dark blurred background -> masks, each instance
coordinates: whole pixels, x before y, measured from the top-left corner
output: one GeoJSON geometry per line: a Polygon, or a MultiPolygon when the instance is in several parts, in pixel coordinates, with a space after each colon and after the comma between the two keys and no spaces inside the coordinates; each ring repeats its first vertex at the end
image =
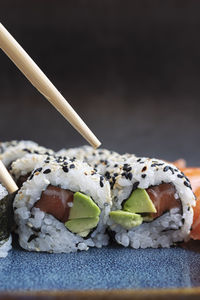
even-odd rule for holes
{"type": "MultiPolygon", "coordinates": [[[[183,156],[190,165],[200,164],[200,122],[199,118],[200,102],[200,1],[150,1],[86,0],[50,1],[0,0],[1,21],[47,75],[102,142],[102,146],[122,153],[128,152],[146,156],[153,156],[173,160],[183,156]]],[[[55,109],[39,94],[2,51],[0,57],[0,140],[23,139],[32,139],[43,145],[57,150],[63,147],[75,147],[86,143],[83,139],[55,109]]]]}

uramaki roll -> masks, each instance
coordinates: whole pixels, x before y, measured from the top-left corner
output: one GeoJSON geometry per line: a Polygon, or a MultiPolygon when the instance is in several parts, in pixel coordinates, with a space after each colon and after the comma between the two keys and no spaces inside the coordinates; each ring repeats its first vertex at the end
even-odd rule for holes
{"type": "Polygon", "coordinates": [[[16,183],[19,189],[23,184],[29,177],[34,169],[35,169],[45,162],[50,162],[50,160],[55,161],[56,159],[54,156],[38,154],[33,154],[27,154],[24,156],[20,158],[19,158],[12,163],[9,169],[9,171],[16,183]]]}
{"type": "Polygon", "coordinates": [[[12,163],[14,161],[19,158],[23,157],[27,154],[31,154],[29,153],[36,154],[53,155],[54,151],[38,145],[37,143],[30,141],[25,141],[21,140],[23,141],[14,141],[2,143],[1,144],[0,159],[8,169],[12,163]]]}
{"type": "Polygon", "coordinates": [[[82,250],[86,250],[90,247],[101,247],[108,244],[109,237],[105,232],[111,205],[110,187],[108,182],[101,176],[96,173],[93,169],[86,164],[74,159],[64,159],[58,158],[57,161],[46,161],[32,173],[28,180],[24,182],[14,201],[14,207],[15,219],[18,226],[17,232],[19,235],[19,243],[24,249],[32,251],[63,252],[67,253],[82,250]]]}
{"type": "Polygon", "coordinates": [[[133,163],[120,164],[116,167],[107,168],[106,176],[111,185],[111,192],[113,205],[108,224],[118,243],[126,246],[130,246],[134,248],[161,247],[168,247],[179,241],[188,240],[193,219],[193,210],[192,206],[195,206],[195,197],[192,191],[190,183],[187,177],[173,165],[157,159],[144,158],[140,157],[133,163]]]}

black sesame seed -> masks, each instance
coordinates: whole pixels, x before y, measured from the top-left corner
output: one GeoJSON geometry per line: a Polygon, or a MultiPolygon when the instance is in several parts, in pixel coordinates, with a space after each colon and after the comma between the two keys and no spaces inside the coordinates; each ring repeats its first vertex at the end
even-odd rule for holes
{"type": "Polygon", "coordinates": [[[30,178],[29,176],[29,180],[31,180],[33,178],[34,174],[31,174],[30,178]]]}
{"type": "Polygon", "coordinates": [[[103,187],[104,185],[104,184],[100,179],[100,187],[103,187]]]}
{"type": "Polygon", "coordinates": [[[115,164],[114,167],[118,167],[118,164],[115,164]]]}
{"type": "Polygon", "coordinates": [[[139,184],[139,182],[135,182],[133,185],[132,189],[134,190],[135,188],[136,190],[139,184]]]}
{"type": "Polygon", "coordinates": [[[116,177],[120,174],[117,173],[112,174],[116,177]]]}
{"type": "Polygon", "coordinates": [[[125,178],[128,179],[129,179],[129,173],[125,173],[125,178]]]}
{"type": "Polygon", "coordinates": [[[39,154],[39,153],[36,149],[34,152],[35,154],[39,154]]]}
{"type": "Polygon", "coordinates": [[[142,172],[146,171],[147,167],[145,165],[142,170],[142,172]]]}
{"type": "Polygon", "coordinates": [[[128,175],[128,179],[131,180],[132,180],[133,175],[131,174],[133,173],[129,173],[128,175]]]}
{"type": "Polygon", "coordinates": [[[185,222],[185,219],[183,217],[182,220],[183,226],[185,222]]]}
{"type": "Polygon", "coordinates": [[[181,174],[177,174],[178,179],[179,178],[183,178],[184,176],[181,174]]]}
{"type": "Polygon", "coordinates": [[[187,210],[190,211],[190,207],[189,206],[187,210]]]}
{"type": "Polygon", "coordinates": [[[187,187],[191,188],[190,182],[189,184],[187,181],[184,181],[184,185],[187,187]]]}
{"type": "Polygon", "coordinates": [[[29,149],[25,148],[22,150],[28,153],[32,153],[31,152],[29,149]]]}
{"type": "Polygon", "coordinates": [[[169,167],[169,169],[172,173],[173,175],[174,173],[174,169],[171,167],[169,167]]]}
{"type": "Polygon", "coordinates": [[[112,178],[111,177],[109,172],[108,171],[105,173],[105,177],[108,179],[112,178]]]}
{"type": "Polygon", "coordinates": [[[43,174],[47,174],[51,172],[51,169],[47,169],[43,171],[43,174]]]}
{"type": "Polygon", "coordinates": [[[70,169],[75,168],[75,165],[73,164],[72,163],[69,167],[70,169]]]}
{"type": "Polygon", "coordinates": [[[43,171],[42,170],[41,166],[40,168],[37,168],[34,172],[34,173],[39,172],[43,171]]]}
{"type": "Polygon", "coordinates": [[[146,174],[142,174],[141,177],[144,178],[146,177],[146,174]]]}
{"type": "Polygon", "coordinates": [[[34,234],[33,234],[29,237],[28,242],[29,243],[34,239],[38,237],[34,234]]]}
{"type": "Polygon", "coordinates": [[[167,172],[168,171],[170,167],[169,166],[165,166],[163,169],[164,172],[167,172]]]}
{"type": "Polygon", "coordinates": [[[141,158],[137,159],[137,162],[140,162],[141,160],[141,158]]]}
{"type": "Polygon", "coordinates": [[[156,167],[157,165],[158,164],[155,163],[151,164],[151,167],[156,167]]]}
{"type": "Polygon", "coordinates": [[[63,165],[62,170],[67,173],[69,170],[67,166],[64,166],[63,165]]]}
{"type": "Polygon", "coordinates": [[[185,176],[186,181],[188,181],[190,183],[189,179],[185,176]]]}
{"type": "Polygon", "coordinates": [[[104,177],[102,176],[100,176],[100,181],[103,181],[104,179],[104,177]]]}
{"type": "MultiPolygon", "coordinates": [[[[32,227],[32,230],[37,233],[40,232],[40,228],[32,227]]],[[[33,216],[33,218],[34,218],[34,217],[33,216]]]]}

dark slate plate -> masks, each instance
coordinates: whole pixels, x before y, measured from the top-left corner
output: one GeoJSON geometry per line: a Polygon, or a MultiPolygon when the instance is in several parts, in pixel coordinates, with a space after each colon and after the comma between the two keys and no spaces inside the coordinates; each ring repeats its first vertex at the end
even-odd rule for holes
{"type": "Polygon", "coordinates": [[[66,254],[54,254],[26,252],[16,246],[5,259],[0,259],[0,291],[4,291],[49,290],[94,290],[101,289],[105,290],[118,289],[137,289],[160,288],[181,288],[196,287],[200,286],[200,253],[198,253],[180,248],[160,249],[143,249],[135,250],[114,245],[100,249],[91,249],[86,252],[82,252],[66,254]]]}

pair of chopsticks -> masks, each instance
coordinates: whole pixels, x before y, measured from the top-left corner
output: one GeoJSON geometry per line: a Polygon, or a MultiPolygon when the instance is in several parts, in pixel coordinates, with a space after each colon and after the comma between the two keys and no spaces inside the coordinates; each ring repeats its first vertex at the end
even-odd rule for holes
{"type": "MultiPolygon", "coordinates": [[[[65,99],[52,83],[31,58],[19,44],[6,29],[0,22],[0,47],[5,53],[21,71],[25,76],[40,93],[62,114],[81,135],[95,148],[99,147],[101,143],[100,142],[88,127],[65,99]]],[[[0,180],[4,185],[10,193],[16,191],[17,187],[12,178],[7,171],[2,162],[0,162],[0,180]]]]}

